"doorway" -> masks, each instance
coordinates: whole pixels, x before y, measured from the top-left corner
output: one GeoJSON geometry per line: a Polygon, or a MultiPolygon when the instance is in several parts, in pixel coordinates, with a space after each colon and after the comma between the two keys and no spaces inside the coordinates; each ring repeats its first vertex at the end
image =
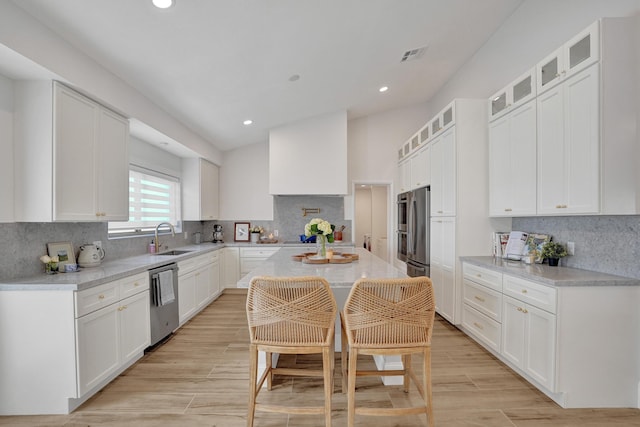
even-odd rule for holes
{"type": "Polygon", "coordinates": [[[354,188],[354,241],[356,246],[368,248],[372,253],[389,263],[390,246],[389,245],[390,228],[389,219],[391,216],[389,210],[389,200],[390,188],[389,184],[355,183],[354,188]]]}

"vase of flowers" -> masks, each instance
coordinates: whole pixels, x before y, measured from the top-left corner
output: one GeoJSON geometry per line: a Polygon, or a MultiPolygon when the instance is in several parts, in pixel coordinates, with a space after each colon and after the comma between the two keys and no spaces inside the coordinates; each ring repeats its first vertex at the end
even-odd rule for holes
{"type": "Polygon", "coordinates": [[[315,218],[305,225],[305,236],[309,237],[315,234],[316,240],[317,256],[323,258],[327,258],[326,243],[334,243],[334,235],[335,225],[330,224],[329,222],[319,218],[315,218]]]}
{"type": "Polygon", "coordinates": [[[44,255],[40,257],[41,263],[42,261],[45,265],[45,273],[49,274],[53,274],[57,273],[59,265],[59,258],[58,256],[50,257],[48,255],[44,255]]]}
{"type": "Polygon", "coordinates": [[[250,240],[252,243],[256,243],[259,241],[260,237],[264,230],[261,226],[254,226],[249,229],[250,235],[250,240]]]}

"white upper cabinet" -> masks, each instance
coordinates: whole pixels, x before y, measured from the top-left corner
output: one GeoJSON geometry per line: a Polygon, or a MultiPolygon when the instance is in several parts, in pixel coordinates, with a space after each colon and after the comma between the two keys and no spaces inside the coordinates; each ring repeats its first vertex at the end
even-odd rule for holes
{"type": "Polygon", "coordinates": [[[531,101],[489,123],[489,214],[494,217],[501,216],[527,216],[536,215],[536,100],[531,101]]]}
{"type": "Polygon", "coordinates": [[[538,214],[597,214],[599,210],[599,104],[599,66],[595,66],[568,79],[562,84],[538,96],[538,214]]]}
{"type": "Polygon", "coordinates": [[[30,222],[128,220],[128,151],[129,123],[127,119],[67,87],[56,82],[46,81],[18,81],[15,85],[15,212],[16,220],[30,222]]]}
{"type": "Polygon", "coordinates": [[[425,147],[410,158],[411,189],[414,189],[430,185],[430,146],[425,147]]]}
{"type": "Polygon", "coordinates": [[[347,115],[345,110],[340,112],[324,115],[270,130],[269,141],[269,193],[275,195],[348,195],[347,164],[347,115]]]}
{"type": "Polygon", "coordinates": [[[183,219],[191,221],[214,220],[219,218],[219,167],[203,159],[197,158],[186,158],[182,160],[182,183],[183,211],[183,219]]]}
{"type": "Polygon", "coordinates": [[[535,97],[536,93],[535,76],[535,68],[532,68],[524,74],[516,79],[508,85],[489,98],[489,121],[494,120],[513,110],[519,106],[524,104],[535,97]]]}
{"type": "Polygon", "coordinates": [[[444,132],[433,140],[431,147],[431,215],[435,217],[444,216],[456,216],[456,144],[455,127],[444,132]]]}
{"type": "Polygon", "coordinates": [[[600,59],[599,21],[596,21],[586,29],[578,34],[555,51],[538,63],[536,67],[538,94],[551,88],[566,78],[586,68],[600,59]]]}

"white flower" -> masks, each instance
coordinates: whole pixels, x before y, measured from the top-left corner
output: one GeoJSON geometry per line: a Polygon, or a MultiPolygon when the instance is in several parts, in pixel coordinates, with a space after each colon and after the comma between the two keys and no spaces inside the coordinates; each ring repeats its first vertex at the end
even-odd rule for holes
{"type": "Polygon", "coordinates": [[[48,255],[44,255],[40,257],[40,261],[46,264],[51,262],[52,260],[48,255]]]}
{"type": "Polygon", "coordinates": [[[332,233],[331,224],[327,221],[323,221],[318,224],[318,230],[322,231],[324,235],[328,235],[332,233]]]}
{"type": "Polygon", "coordinates": [[[56,263],[60,262],[59,261],[59,257],[57,256],[53,256],[55,257],[51,257],[51,262],[56,263]]]}

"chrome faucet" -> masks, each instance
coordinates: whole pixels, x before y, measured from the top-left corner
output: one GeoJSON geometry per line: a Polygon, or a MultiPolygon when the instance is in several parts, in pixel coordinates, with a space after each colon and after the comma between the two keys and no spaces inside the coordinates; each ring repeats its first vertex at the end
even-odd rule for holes
{"type": "Polygon", "coordinates": [[[160,245],[158,239],[158,232],[160,227],[164,225],[166,225],[170,228],[172,235],[172,237],[175,237],[175,230],[172,224],[171,224],[167,222],[163,222],[159,224],[158,224],[155,229],[155,241],[154,239],[155,247],[155,253],[159,252],[160,245]]]}

